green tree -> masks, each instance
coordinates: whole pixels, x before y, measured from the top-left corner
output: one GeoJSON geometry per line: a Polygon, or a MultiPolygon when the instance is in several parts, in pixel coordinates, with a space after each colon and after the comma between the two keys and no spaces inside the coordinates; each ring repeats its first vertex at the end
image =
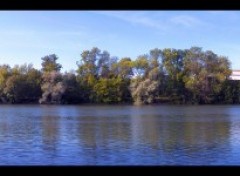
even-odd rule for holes
{"type": "Polygon", "coordinates": [[[11,75],[11,69],[9,65],[1,65],[0,68],[0,96],[1,102],[4,102],[4,104],[7,100],[4,92],[4,88],[6,87],[7,78],[11,75]]]}
{"type": "Polygon", "coordinates": [[[14,103],[19,103],[36,102],[41,95],[41,91],[40,86],[41,75],[39,71],[33,68],[32,64],[26,65],[28,64],[25,64],[20,66],[18,65],[11,69],[11,75],[7,78],[6,85],[3,91],[9,102],[14,103]]]}
{"type": "Polygon", "coordinates": [[[120,77],[115,77],[111,78],[100,78],[96,84],[95,83],[94,89],[96,96],[96,102],[101,103],[114,103],[127,102],[131,101],[131,96],[129,90],[127,90],[128,86],[129,83],[125,80],[120,77]]]}
{"type": "Polygon", "coordinates": [[[127,57],[128,58],[123,58],[118,62],[117,66],[118,76],[119,76],[124,79],[127,78],[131,78],[129,77],[133,76],[133,69],[132,71],[133,64],[131,60],[131,58],[127,57]]]}
{"type": "Polygon", "coordinates": [[[203,52],[201,48],[197,47],[193,47],[189,50],[187,50],[186,56],[184,62],[184,71],[185,73],[183,79],[186,88],[192,92],[193,97],[193,101],[197,103],[210,103],[215,101],[218,93],[220,93],[223,83],[227,79],[231,73],[230,67],[230,63],[226,57],[218,56],[211,51],[203,52]]]}
{"type": "Polygon", "coordinates": [[[134,75],[142,77],[145,77],[147,75],[149,68],[148,56],[146,55],[142,55],[140,56],[134,61],[133,62],[133,69],[134,75]]]}
{"type": "Polygon", "coordinates": [[[166,75],[166,78],[167,82],[166,91],[167,95],[171,97],[171,101],[175,102],[173,101],[183,102],[185,98],[185,92],[183,78],[184,73],[183,72],[183,62],[185,54],[186,53],[182,50],[170,49],[164,49],[162,53],[163,57],[163,65],[165,69],[167,77],[166,75]]]}
{"type": "Polygon", "coordinates": [[[53,54],[49,55],[48,55],[41,58],[42,60],[42,71],[44,72],[59,71],[61,70],[62,66],[61,64],[57,63],[58,58],[57,55],[53,54]]]}

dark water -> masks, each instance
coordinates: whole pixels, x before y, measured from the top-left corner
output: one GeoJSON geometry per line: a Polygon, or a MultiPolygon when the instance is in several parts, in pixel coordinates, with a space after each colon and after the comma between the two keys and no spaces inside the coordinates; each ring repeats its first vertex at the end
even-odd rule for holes
{"type": "Polygon", "coordinates": [[[140,107],[132,106],[62,106],[18,105],[14,106],[0,105],[0,165],[240,165],[240,106],[144,106],[140,107]]]}

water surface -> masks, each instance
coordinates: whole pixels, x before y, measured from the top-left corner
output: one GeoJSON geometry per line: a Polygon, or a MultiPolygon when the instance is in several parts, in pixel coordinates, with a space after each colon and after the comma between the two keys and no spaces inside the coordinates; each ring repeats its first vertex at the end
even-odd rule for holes
{"type": "Polygon", "coordinates": [[[170,106],[166,105],[146,106],[69,106],[24,105],[0,105],[0,165],[240,165],[240,106],[170,106]]]}

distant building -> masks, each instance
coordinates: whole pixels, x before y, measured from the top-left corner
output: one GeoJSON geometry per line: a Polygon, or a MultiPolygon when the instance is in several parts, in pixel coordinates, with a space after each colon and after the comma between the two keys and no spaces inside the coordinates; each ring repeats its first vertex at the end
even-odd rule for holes
{"type": "Polygon", "coordinates": [[[232,70],[232,73],[229,78],[231,80],[240,80],[240,70],[232,70]]]}

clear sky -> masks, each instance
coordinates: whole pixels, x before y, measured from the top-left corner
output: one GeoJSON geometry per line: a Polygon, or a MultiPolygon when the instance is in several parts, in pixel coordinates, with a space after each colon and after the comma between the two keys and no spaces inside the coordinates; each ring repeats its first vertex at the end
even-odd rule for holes
{"type": "Polygon", "coordinates": [[[167,48],[186,49],[195,46],[201,47],[205,50],[211,50],[219,55],[227,56],[231,62],[233,69],[240,69],[240,11],[0,11],[0,64],[8,63],[11,67],[17,64],[32,63],[35,68],[41,68],[41,57],[54,53],[58,55],[59,61],[63,66],[63,71],[73,69],[77,69],[76,62],[80,59],[80,55],[83,50],[90,49],[95,46],[102,50],[106,50],[110,52],[111,56],[126,57],[130,57],[134,59],[139,55],[148,53],[150,49],[157,48],[167,48]]]}

